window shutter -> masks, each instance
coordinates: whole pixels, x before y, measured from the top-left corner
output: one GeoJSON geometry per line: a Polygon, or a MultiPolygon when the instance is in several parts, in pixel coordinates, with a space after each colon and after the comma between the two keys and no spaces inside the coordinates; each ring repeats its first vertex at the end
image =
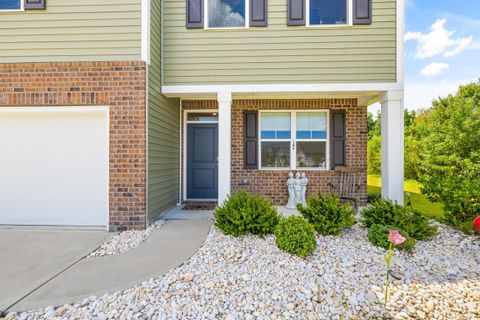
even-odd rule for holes
{"type": "Polygon", "coordinates": [[[258,113],[255,111],[246,111],[244,114],[244,169],[258,169],[258,113]]]}
{"type": "Polygon", "coordinates": [[[288,1],[287,18],[287,25],[294,26],[305,25],[306,23],[306,1],[304,0],[286,0],[288,1]]]}
{"type": "Polygon", "coordinates": [[[204,1],[202,0],[186,0],[186,27],[189,28],[204,28],[204,23],[203,19],[204,13],[204,1]]]}
{"type": "Polygon", "coordinates": [[[331,167],[333,168],[336,166],[346,166],[346,114],[344,110],[336,110],[332,112],[331,125],[332,130],[331,139],[331,167]]]}
{"type": "Polygon", "coordinates": [[[24,7],[25,10],[41,10],[46,9],[46,0],[25,0],[24,7]]]}
{"type": "Polygon", "coordinates": [[[356,25],[362,25],[371,24],[372,22],[372,0],[354,0],[353,3],[353,24],[356,25]]]}
{"type": "Polygon", "coordinates": [[[263,27],[267,26],[267,0],[250,0],[250,23],[249,21],[250,26],[255,27],[263,27]]]}

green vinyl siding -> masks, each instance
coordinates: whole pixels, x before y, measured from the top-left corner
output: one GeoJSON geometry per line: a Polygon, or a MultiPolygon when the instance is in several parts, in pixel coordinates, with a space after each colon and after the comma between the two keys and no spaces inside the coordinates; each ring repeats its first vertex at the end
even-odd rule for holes
{"type": "Polygon", "coordinates": [[[167,99],[160,93],[161,81],[161,29],[160,25],[161,7],[161,0],[151,0],[151,42],[150,49],[151,59],[148,71],[148,189],[148,218],[150,222],[170,208],[176,205],[178,201],[179,189],[179,125],[180,121],[179,108],[179,99],[167,99]]]}
{"type": "Polygon", "coordinates": [[[164,85],[264,83],[292,83],[305,82],[326,83],[349,82],[396,82],[396,0],[373,0],[373,25],[333,27],[286,26],[287,0],[269,0],[268,5],[268,27],[253,27],[246,29],[185,29],[185,1],[171,0],[164,0],[164,85]]]}
{"type": "Polygon", "coordinates": [[[46,62],[69,61],[113,61],[140,60],[141,52],[141,0],[47,0],[47,10],[33,10],[10,12],[0,12],[0,62],[46,62]]]}

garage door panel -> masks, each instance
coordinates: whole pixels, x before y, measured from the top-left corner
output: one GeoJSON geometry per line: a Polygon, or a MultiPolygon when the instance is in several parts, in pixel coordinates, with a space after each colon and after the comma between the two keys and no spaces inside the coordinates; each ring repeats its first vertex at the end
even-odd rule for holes
{"type": "Polygon", "coordinates": [[[77,202],[73,202],[66,200],[59,200],[56,196],[49,197],[30,194],[31,195],[19,195],[12,197],[5,198],[0,197],[0,212],[10,212],[11,214],[4,217],[2,223],[10,225],[53,225],[76,226],[103,226],[105,223],[98,224],[98,209],[102,207],[106,210],[108,209],[103,197],[79,197],[77,202]],[[24,201],[26,197],[29,201],[24,201]]]}
{"type": "Polygon", "coordinates": [[[9,112],[0,107],[0,149],[2,153],[0,160],[0,224],[53,225],[102,226],[108,225],[108,131],[107,112],[91,110],[57,111],[37,109],[30,112],[9,112]]]}

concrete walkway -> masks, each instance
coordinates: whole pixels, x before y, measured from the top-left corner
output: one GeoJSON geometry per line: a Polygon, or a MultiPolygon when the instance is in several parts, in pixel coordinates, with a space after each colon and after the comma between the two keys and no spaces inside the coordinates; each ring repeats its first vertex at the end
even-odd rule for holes
{"type": "Polygon", "coordinates": [[[46,229],[18,227],[2,227],[0,229],[0,311],[4,310],[49,280],[76,263],[97,248],[104,241],[115,234],[101,231],[77,230],[46,229]]]}
{"type": "Polygon", "coordinates": [[[9,311],[22,311],[43,308],[50,305],[57,306],[78,301],[93,294],[97,296],[132,287],[146,280],[163,275],[173,268],[178,266],[194,254],[203,243],[212,225],[212,220],[204,220],[169,220],[144,243],[140,246],[121,254],[103,257],[84,259],[74,265],[70,268],[53,279],[13,306],[9,311]]]}

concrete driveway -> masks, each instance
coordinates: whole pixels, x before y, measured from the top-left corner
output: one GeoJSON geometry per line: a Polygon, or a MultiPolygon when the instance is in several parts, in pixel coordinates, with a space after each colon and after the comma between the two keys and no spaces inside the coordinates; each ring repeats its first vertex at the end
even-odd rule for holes
{"type": "Polygon", "coordinates": [[[24,228],[26,229],[0,227],[0,311],[5,310],[49,280],[74,264],[94,250],[113,234],[102,231],[70,230],[46,229],[24,228]]]}

